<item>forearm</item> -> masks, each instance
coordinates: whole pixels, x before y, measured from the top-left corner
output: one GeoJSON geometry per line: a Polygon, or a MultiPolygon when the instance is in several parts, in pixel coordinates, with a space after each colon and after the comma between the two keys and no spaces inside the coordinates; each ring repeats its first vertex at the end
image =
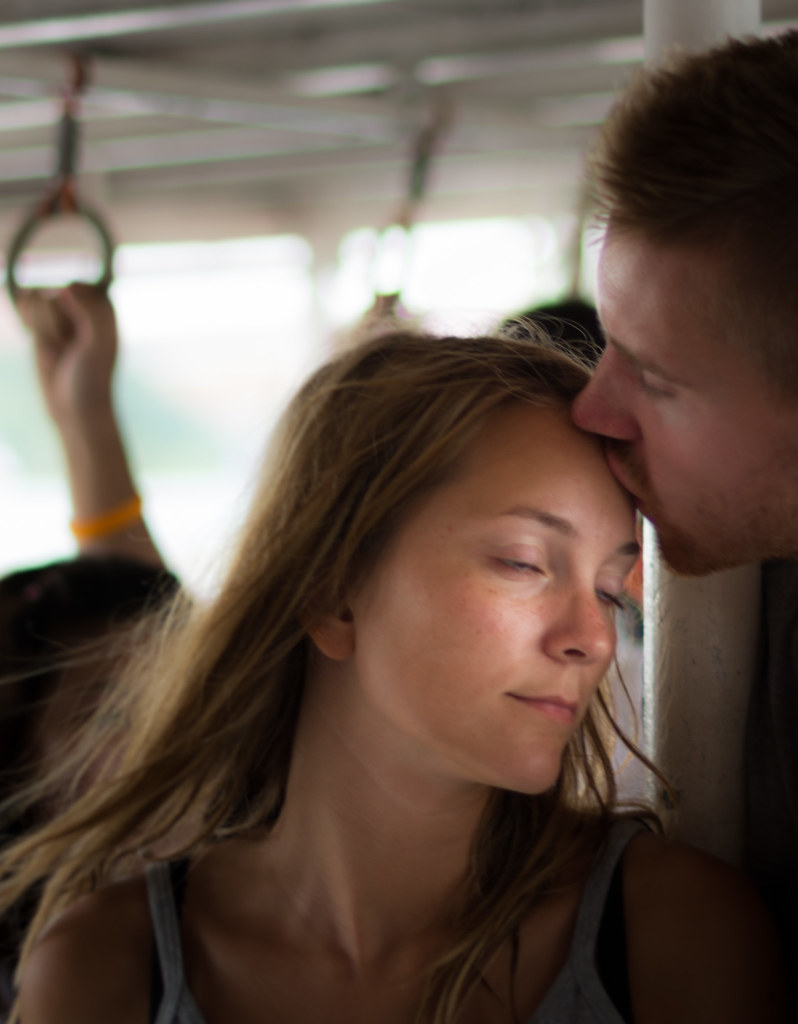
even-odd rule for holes
{"type": "Polygon", "coordinates": [[[113,554],[134,558],[162,566],[163,560],[141,515],[134,515],[119,528],[92,530],[91,526],[115,510],[128,505],[138,492],[117,420],[112,405],[93,407],[89,412],[69,418],[65,417],[56,423],[64,455],[73,509],[73,521],[78,524],[88,524],[89,530],[75,532],[79,550],[85,554],[113,554]],[[95,534],[90,536],[77,536],[82,533],[95,534]]]}

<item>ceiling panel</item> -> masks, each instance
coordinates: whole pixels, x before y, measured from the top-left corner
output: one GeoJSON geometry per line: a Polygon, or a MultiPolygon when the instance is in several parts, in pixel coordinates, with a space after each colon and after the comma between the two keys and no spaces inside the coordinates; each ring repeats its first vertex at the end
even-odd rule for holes
{"type": "MultiPolygon", "coordinates": [[[[579,206],[583,154],[615,93],[642,58],[642,0],[224,0],[175,3],[114,0],[4,0],[0,25],[0,230],[6,230],[50,185],[55,165],[56,124],[73,52],[90,59],[90,81],[80,108],[80,193],[108,210],[124,237],[138,237],[142,231],[173,233],[183,216],[198,233],[204,221],[220,230],[212,204],[259,213],[252,221],[301,230],[325,221],[356,224],[389,218],[406,190],[415,139],[436,117],[441,125],[423,215],[465,215],[471,210],[534,212],[579,206]],[[145,205],[171,209],[169,218],[141,217],[145,205]]],[[[798,18],[798,0],[767,0],[763,17],[771,25],[798,18]]]]}

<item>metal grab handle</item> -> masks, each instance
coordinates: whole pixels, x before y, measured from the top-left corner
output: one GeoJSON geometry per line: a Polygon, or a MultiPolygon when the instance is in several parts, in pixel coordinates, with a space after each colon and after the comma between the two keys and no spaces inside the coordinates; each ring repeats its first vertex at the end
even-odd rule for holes
{"type": "MultiPolygon", "coordinates": [[[[17,263],[31,238],[39,227],[47,218],[55,216],[62,210],[59,202],[51,202],[36,207],[19,228],[13,237],[7,251],[6,262],[6,285],[12,301],[16,307],[21,287],[18,282],[16,273],[17,263]]],[[[106,289],[110,286],[113,278],[113,258],[115,246],[104,220],[94,209],[74,200],[70,211],[87,221],[93,228],[100,241],[102,264],[102,271],[95,284],[106,289]]]]}
{"type": "Polygon", "coordinates": [[[68,81],[64,92],[62,116],[58,126],[57,143],[57,165],[54,184],[48,194],[34,207],[11,240],[6,257],[6,284],[12,301],[16,307],[21,289],[16,276],[17,263],[26,246],[37,229],[46,219],[62,213],[71,213],[83,218],[92,226],[100,241],[102,261],[102,271],[95,285],[107,289],[112,281],[114,244],[104,220],[98,212],[78,201],[76,191],[76,172],[79,128],[76,116],[79,96],[86,87],[88,78],[88,63],[85,57],[71,55],[68,81]]]}

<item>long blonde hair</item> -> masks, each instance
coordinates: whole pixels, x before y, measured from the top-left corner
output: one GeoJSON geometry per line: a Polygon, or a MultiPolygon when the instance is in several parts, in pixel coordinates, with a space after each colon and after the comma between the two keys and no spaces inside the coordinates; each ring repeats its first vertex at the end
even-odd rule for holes
{"type": "MultiPolygon", "coordinates": [[[[79,894],[114,877],[124,859],[145,851],[161,857],[196,853],[214,839],[270,826],[278,818],[284,798],[309,641],[302,624],[311,613],[337,609],[416,501],[450,475],[488,414],[510,401],[562,408],[585,385],[588,371],[542,339],[440,338],[396,330],[358,344],[325,364],[300,390],[284,416],[230,567],[216,597],[205,605],[177,601],[152,640],[143,644],[95,720],[89,745],[103,742],[123,722],[121,749],[101,778],[60,817],[0,855],[0,909],[39,879],[49,879],[22,956],[50,917],[79,894]]],[[[594,848],[612,818],[617,799],[608,740],[613,725],[605,694],[599,692],[564,756],[562,775],[553,790],[542,796],[496,791],[474,839],[471,877],[465,881],[449,949],[430,975],[418,1020],[434,1024],[452,1021],[462,1001],[539,896],[564,881],[578,859],[594,848]]]]}

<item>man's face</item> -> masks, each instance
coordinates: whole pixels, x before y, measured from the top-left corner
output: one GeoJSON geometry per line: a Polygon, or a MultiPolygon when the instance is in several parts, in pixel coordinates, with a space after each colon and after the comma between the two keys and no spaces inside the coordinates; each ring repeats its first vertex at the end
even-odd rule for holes
{"type": "Polygon", "coordinates": [[[574,403],[574,420],[581,427],[607,436],[607,459],[615,476],[635,495],[640,509],[656,526],[664,559],[679,573],[700,574],[750,561],[798,555],[798,403],[775,393],[756,364],[726,338],[732,326],[722,314],[723,289],[727,287],[719,258],[701,249],[648,242],[637,234],[608,234],[599,263],[599,309],[608,343],[592,380],[574,403]]]}

